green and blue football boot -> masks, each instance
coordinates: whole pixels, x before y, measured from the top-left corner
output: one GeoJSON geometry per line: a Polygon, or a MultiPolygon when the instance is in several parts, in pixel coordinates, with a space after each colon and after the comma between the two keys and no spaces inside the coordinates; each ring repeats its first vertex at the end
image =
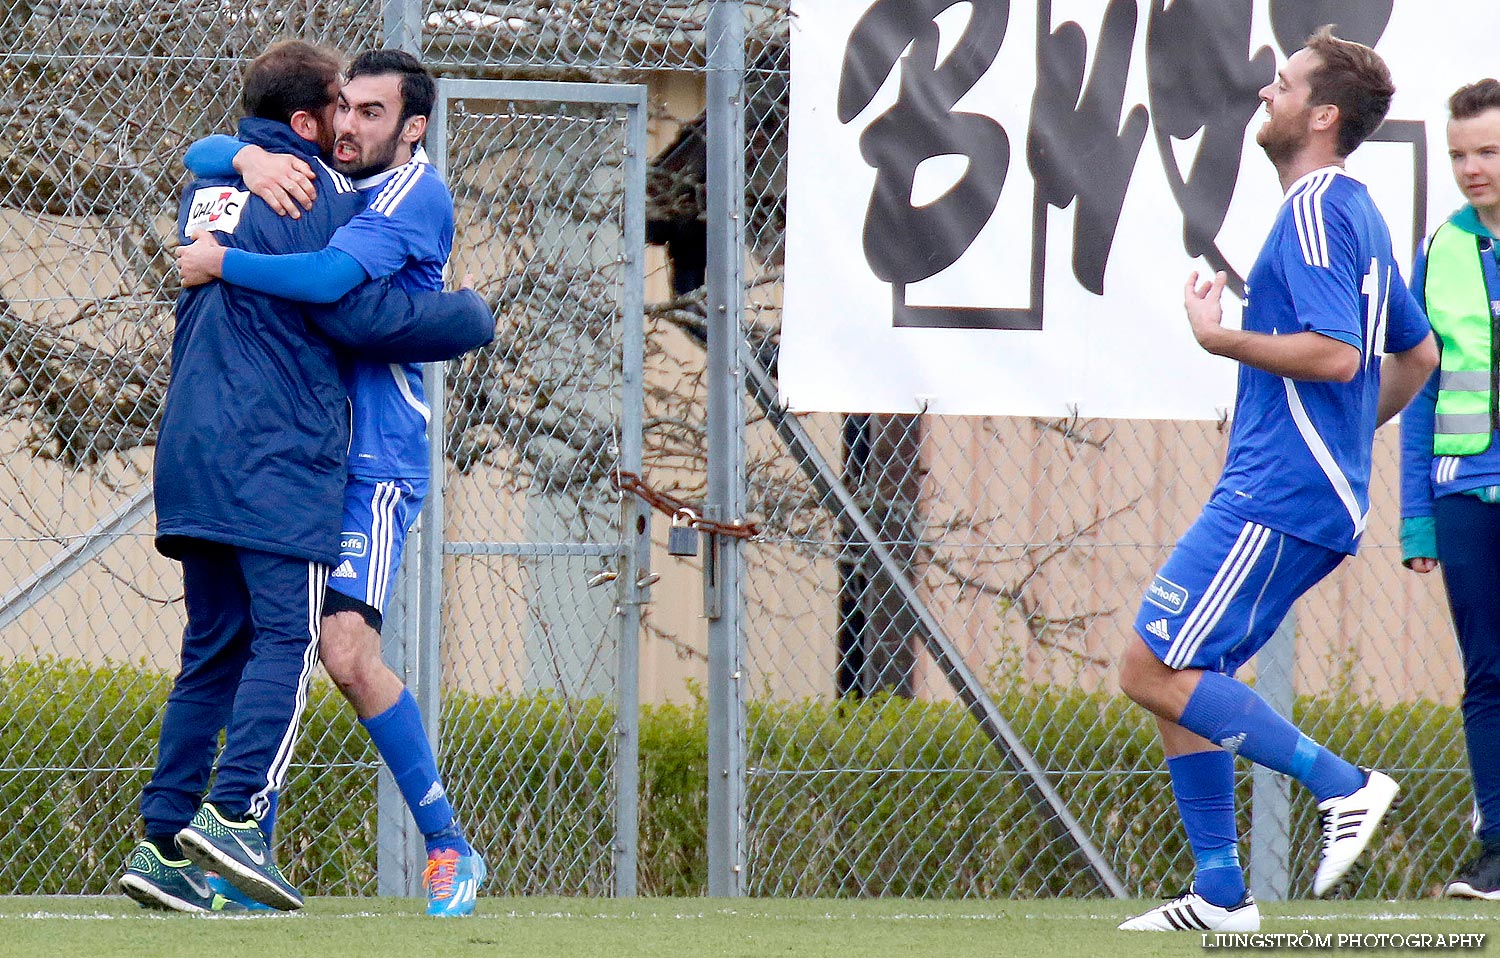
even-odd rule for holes
{"type": "Polygon", "coordinates": [[[201,869],[189,859],[174,860],[165,855],[152,841],[141,841],[129,854],[125,871],[118,883],[121,891],[145,907],[156,909],[192,913],[222,913],[245,912],[244,906],[214,891],[201,869]]]}
{"type": "Polygon", "coordinates": [[[301,894],[282,874],[274,861],[258,823],[253,819],[234,821],[223,816],[211,803],[204,802],[189,825],[178,833],[177,839],[185,854],[201,868],[214,871],[252,899],[283,911],[299,909],[304,903],[301,894]]]}

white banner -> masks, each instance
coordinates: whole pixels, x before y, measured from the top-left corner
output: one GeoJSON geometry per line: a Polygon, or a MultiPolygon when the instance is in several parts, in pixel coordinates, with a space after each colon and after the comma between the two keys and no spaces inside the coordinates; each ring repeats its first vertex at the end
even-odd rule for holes
{"type": "Polygon", "coordinates": [[[1188,273],[1227,270],[1235,295],[1225,295],[1227,321],[1238,322],[1239,292],[1281,201],[1276,173],[1253,139],[1265,116],[1257,94],[1315,27],[1332,21],[1339,35],[1373,45],[1389,63],[1398,89],[1385,127],[1350,157],[1348,171],[1367,183],[1391,227],[1398,258],[1409,265],[1417,241],[1462,202],[1447,167],[1446,100],[1456,87],[1497,72],[1500,4],[1475,0],[959,0],[793,0],[791,118],[785,299],[779,370],[782,402],[792,410],[1202,419],[1223,417],[1233,401],[1235,364],[1201,352],[1187,325],[1181,301],[1188,273]]]}

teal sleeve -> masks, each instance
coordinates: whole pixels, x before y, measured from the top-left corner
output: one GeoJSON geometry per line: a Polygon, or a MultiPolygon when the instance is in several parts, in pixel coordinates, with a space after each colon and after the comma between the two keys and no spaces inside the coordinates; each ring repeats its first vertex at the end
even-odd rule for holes
{"type": "Polygon", "coordinates": [[[234,248],[226,249],[222,269],[223,281],[273,295],[303,303],[331,303],[343,297],[367,278],[363,267],[352,257],[340,250],[328,248],[314,252],[276,255],[253,253],[234,248]]]}
{"type": "Polygon", "coordinates": [[[1435,518],[1431,516],[1422,516],[1402,519],[1400,527],[1400,536],[1402,548],[1402,562],[1406,563],[1417,558],[1437,558],[1435,518]]]}
{"type": "Polygon", "coordinates": [[[237,154],[246,144],[232,137],[221,134],[214,134],[199,140],[190,146],[184,155],[183,163],[196,177],[234,176],[236,172],[233,166],[233,160],[237,154]]]}

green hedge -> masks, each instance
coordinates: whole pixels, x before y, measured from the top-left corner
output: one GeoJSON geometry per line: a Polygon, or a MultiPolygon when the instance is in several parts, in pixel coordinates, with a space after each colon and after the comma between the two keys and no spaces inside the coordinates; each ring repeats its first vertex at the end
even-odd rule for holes
{"type": "MultiPolygon", "coordinates": [[[[752,703],[749,717],[750,890],[755,894],[1017,896],[1099,893],[1084,864],[1036,816],[1034,803],[960,705],[881,698],[863,702],[752,703]]],[[[107,891],[139,827],[135,806],[153,758],[155,725],[171,677],[129,666],[90,667],[46,659],[0,665],[0,807],[8,810],[0,838],[0,890],[16,894],[107,891]]],[[[445,775],[475,837],[490,858],[494,893],[609,893],[611,800],[609,758],[614,712],[601,700],[567,701],[545,694],[525,696],[448,695],[443,705],[445,775]]],[[[1117,696],[1018,686],[999,696],[999,708],[1016,723],[1045,767],[1059,770],[1056,787],[1134,892],[1148,895],[1174,890],[1187,880],[1191,860],[1174,817],[1153,728],[1139,711],[1117,696]]],[[[1397,770],[1405,792],[1361,896],[1408,897],[1429,892],[1468,850],[1465,826],[1471,801],[1457,710],[1424,702],[1383,709],[1349,700],[1300,701],[1308,733],[1359,759],[1397,770]]],[[[312,894],[373,893],[375,886],[375,754],[336,691],[321,682],[313,688],[302,745],[279,829],[278,853],[293,878],[312,894]]],[[[640,888],[643,894],[697,895],[706,887],[706,713],[699,704],[646,707],[641,719],[640,888]]],[[[1308,884],[1318,821],[1311,797],[1293,790],[1293,894],[1308,884]]],[[[1249,775],[1241,775],[1241,808],[1248,806],[1249,775]]]]}

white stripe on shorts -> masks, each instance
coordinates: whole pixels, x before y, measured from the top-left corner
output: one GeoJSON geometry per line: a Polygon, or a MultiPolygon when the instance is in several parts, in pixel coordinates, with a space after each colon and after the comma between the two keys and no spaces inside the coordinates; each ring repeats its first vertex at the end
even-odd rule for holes
{"type": "Polygon", "coordinates": [[[1272,532],[1270,528],[1251,522],[1246,522],[1234,545],[1168,650],[1164,663],[1174,669],[1186,668],[1206,638],[1215,628],[1256,562],[1272,532]]]}
{"type": "Polygon", "coordinates": [[[391,482],[376,483],[371,499],[371,519],[370,554],[366,579],[366,603],[383,614],[385,598],[393,572],[394,546],[396,534],[396,512],[404,497],[398,484],[391,482]]]}
{"type": "Polygon", "coordinates": [[[268,769],[265,787],[251,797],[249,814],[258,821],[269,810],[270,796],[283,788],[292,758],[302,716],[308,700],[308,688],[312,672],[318,662],[318,652],[323,602],[330,568],[320,563],[308,562],[309,643],[305,651],[296,694],[294,712],[268,769]]]}

